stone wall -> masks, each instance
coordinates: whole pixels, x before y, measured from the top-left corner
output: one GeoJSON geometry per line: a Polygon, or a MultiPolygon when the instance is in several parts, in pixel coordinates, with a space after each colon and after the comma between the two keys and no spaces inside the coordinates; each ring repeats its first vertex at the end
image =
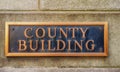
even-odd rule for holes
{"type": "MultiPolygon", "coordinates": [[[[1,69],[0,72],[3,72],[5,68],[6,69],[10,67],[11,68],[50,68],[48,67],[57,68],[101,68],[120,68],[120,24],[120,0],[0,0],[0,67],[4,69],[1,69]],[[5,43],[5,22],[108,22],[109,26],[109,45],[108,49],[109,55],[106,57],[9,57],[7,58],[4,53],[5,43]]],[[[119,69],[117,69],[117,71],[119,72],[119,69]]]]}

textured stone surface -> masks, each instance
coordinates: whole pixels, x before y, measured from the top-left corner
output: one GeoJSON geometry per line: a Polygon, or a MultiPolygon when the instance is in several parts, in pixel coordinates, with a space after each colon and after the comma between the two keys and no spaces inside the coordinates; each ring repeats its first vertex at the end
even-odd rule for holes
{"type": "Polygon", "coordinates": [[[102,67],[120,67],[120,40],[119,42],[120,34],[120,14],[73,14],[56,14],[48,13],[43,13],[41,14],[3,14],[5,15],[1,14],[0,15],[3,19],[0,19],[0,22],[3,24],[0,26],[4,27],[5,26],[5,22],[9,21],[10,22],[105,22],[103,21],[108,22],[109,26],[109,56],[107,57],[16,57],[6,58],[4,55],[4,41],[5,41],[4,37],[4,28],[2,32],[1,32],[0,31],[1,36],[0,34],[0,59],[2,67],[58,67],[62,68],[69,67],[102,67]]]}
{"type": "Polygon", "coordinates": [[[38,0],[0,0],[0,10],[34,10],[38,9],[38,0]]]}
{"type": "Polygon", "coordinates": [[[0,72],[120,72],[120,69],[118,68],[0,68],[0,72]]]}
{"type": "Polygon", "coordinates": [[[40,8],[43,10],[120,10],[120,0],[40,0],[40,8]]]}

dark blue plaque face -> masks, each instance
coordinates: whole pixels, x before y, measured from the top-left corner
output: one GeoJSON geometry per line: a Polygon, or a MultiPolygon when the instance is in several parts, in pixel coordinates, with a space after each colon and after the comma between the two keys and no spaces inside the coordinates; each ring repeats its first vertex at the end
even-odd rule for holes
{"type": "Polygon", "coordinates": [[[6,46],[5,50],[6,52],[6,56],[107,56],[107,49],[108,31],[108,27],[106,22],[102,22],[98,23],[97,22],[87,23],[66,23],[68,22],[61,23],[57,22],[59,23],[53,22],[55,23],[39,23],[33,22],[35,23],[27,22],[28,23],[22,22],[16,22],[18,23],[8,22],[10,23],[6,23],[6,46]]]}

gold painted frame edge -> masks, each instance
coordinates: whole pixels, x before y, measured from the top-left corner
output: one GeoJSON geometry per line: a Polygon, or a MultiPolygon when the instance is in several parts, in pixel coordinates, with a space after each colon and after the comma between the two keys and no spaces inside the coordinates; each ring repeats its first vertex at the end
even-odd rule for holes
{"type": "Polygon", "coordinates": [[[5,56],[10,57],[17,56],[15,57],[20,56],[108,56],[108,22],[6,22],[5,25],[5,56]],[[11,25],[19,25],[17,26],[22,25],[34,25],[32,26],[37,25],[51,25],[49,26],[55,25],[59,26],[64,25],[62,26],[69,25],[74,25],[72,26],[79,25],[77,26],[81,25],[79,26],[84,25],[89,25],[87,26],[92,25],[100,26],[98,25],[104,25],[104,53],[9,53],[8,49],[9,51],[9,26],[11,25]]]}

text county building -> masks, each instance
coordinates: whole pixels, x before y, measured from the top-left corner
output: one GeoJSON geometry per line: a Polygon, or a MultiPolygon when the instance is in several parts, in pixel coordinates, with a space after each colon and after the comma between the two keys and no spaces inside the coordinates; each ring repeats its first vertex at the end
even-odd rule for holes
{"type": "Polygon", "coordinates": [[[30,72],[90,72],[120,72],[120,0],[0,0],[0,72],[25,72],[23,71],[30,72]]]}

